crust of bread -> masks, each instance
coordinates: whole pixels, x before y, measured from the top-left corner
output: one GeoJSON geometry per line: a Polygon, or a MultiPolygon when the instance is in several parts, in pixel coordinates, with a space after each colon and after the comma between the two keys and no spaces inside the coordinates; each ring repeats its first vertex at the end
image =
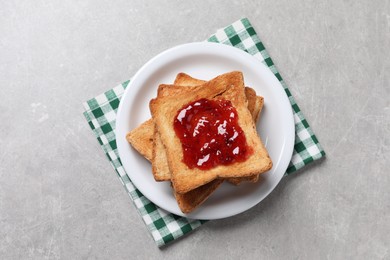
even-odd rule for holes
{"type": "Polygon", "coordinates": [[[168,181],[171,179],[171,175],[169,167],[167,161],[167,157],[165,149],[160,137],[160,135],[155,126],[154,128],[153,142],[152,163],[152,170],[154,177],[156,181],[168,181]]]}
{"type": "Polygon", "coordinates": [[[151,114],[161,136],[161,139],[167,152],[168,162],[172,175],[171,179],[176,192],[182,194],[197,188],[218,178],[241,177],[247,177],[256,175],[269,170],[272,166],[272,162],[260,139],[257,134],[252,117],[247,107],[247,100],[245,96],[243,77],[241,72],[231,72],[219,76],[199,86],[191,88],[184,88],[173,85],[160,85],[157,98],[150,101],[151,114]],[[237,111],[238,115],[238,123],[244,131],[248,145],[255,151],[250,155],[246,161],[238,163],[238,162],[228,166],[220,165],[209,170],[204,171],[196,168],[190,169],[182,162],[183,155],[180,140],[176,135],[173,128],[173,122],[178,110],[184,105],[201,98],[216,99],[225,99],[230,100],[237,111]]]}
{"type": "Polygon", "coordinates": [[[248,101],[248,110],[250,111],[254,122],[257,122],[259,118],[260,114],[264,104],[264,98],[260,96],[257,96],[255,90],[249,87],[245,87],[245,95],[248,101]]]}
{"type": "Polygon", "coordinates": [[[185,73],[178,73],[176,77],[173,84],[175,85],[186,86],[195,86],[204,84],[207,81],[199,79],[191,77],[191,76],[185,73]]]}
{"type": "Polygon", "coordinates": [[[178,193],[174,191],[174,195],[177,201],[179,207],[183,213],[189,213],[191,212],[199,206],[223,183],[223,180],[219,179],[217,179],[188,192],[183,194],[178,193]]]}
{"type": "Polygon", "coordinates": [[[127,140],[133,147],[135,149],[143,156],[148,160],[151,161],[153,156],[152,154],[154,142],[153,141],[154,127],[154,123],[152,119],[149,119],[127,134],[126,137],[127,140]]]}

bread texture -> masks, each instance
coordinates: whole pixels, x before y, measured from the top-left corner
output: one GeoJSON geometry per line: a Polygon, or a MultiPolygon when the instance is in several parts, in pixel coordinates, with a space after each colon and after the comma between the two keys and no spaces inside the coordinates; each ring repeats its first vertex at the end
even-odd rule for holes
{"type": "Polygon", "coordinates": [[[217,179],[188,192],[183,194],[178,193],[174,191],[174,195],[178,204],[179,207],[183,213],[189,213],[191,212],[203,203],[214,191],[222,184],[224,180],[220,179],[217,179]]]}
{"type": "Polygon", "coordinates": [[[264,98],[260,96],[257,96],[255,90],[249,87],[245,87],[245,95],[248,101],[248,109],[250,112],[252,116],[254,122],[257,122],[259,118],[260,114],[264,104],[264,98]]]}
{"type": "Polygon", "coordinates": [[[212,181],[219,178],[242,177],[250,177],[264,172],[268,170],[272,167],[272,162],[260,139],[257,134],[251,113],[248,110],[244,87],[243,76],[241,72],[230,72],[219,76],[201,85],[189,88],[184,88],[173,85],[159,85],[158,97],[150,101],[150,107],[153,119],[167,153],[168,163],[172,175],[171,178],[173,186],[176,192],[180,194],[186,193],[212,181]],[[208,170],[201,170],[196,168],[190,169],[182,162],[183,157],[181,143],[173,128],[173,122],[178,110],[184,105],[201,98],[214,99],[223,99],[230,100],[237,112],[238,116],[238,123],[243,130],[247,141],[247,145],[253,149],[253,153],[243,162],[237,162],[229,166],[220,165],[208,170]]]}
{"type": "Polygon", "coordinates": [[[152,170],[154,177],[156,181],[168,181],[171,179],[171,175],[167,160],[167,157],[165,149],[160,137],[160,135],[156,127],[152,127],[154,128],[154,132],[153,139],[154,140],[152,150],[153,148],[152,155],[152,170]]]}
{"type": "Polygon", "coordinates": [[[133,147],[135,149],[143,156],[147,159],[147,160],[152,161],[153,153],[152,155],[154,142],[153,140],[154,128],[154,123],[152,119],[149,119],[136,128],[134,129],[125,136],[127,140],[133,147]]]}

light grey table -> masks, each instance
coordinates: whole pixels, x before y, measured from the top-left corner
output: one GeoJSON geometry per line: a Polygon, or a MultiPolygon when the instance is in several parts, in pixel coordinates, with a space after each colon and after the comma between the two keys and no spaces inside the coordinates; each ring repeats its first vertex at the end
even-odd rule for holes
{"type": "Polygon", "coordinates": [[[135,259],[159,258],[180,259],[188,258],[277,259],[390,259],[390,86],[390,1],[286,1],[172,1],[159,5],[146,1],[55,1],[0,1],[0,259],[7,259],[135,259]],[[283,180],[269,197],[251,210],[237,216],[208,223],[191,234],[163,249],[158,249],[93,136],[82,115],[82,102],[130,78],[141,65],[160,52],[175,45],[203,40],[215,30],[243,17],[250,19],[327,153],[327,159],[314,164],[283,180]]]}

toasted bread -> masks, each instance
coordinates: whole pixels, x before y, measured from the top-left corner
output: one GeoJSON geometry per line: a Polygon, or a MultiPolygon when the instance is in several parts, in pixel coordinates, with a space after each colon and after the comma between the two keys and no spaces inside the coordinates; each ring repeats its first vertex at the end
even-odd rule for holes
{"type": "MultiPolygon", "coordinates": [[[[150,120],[130,132],[127,136],[128,141],[143,155],[150,160],[150,149],[154,153],[156,149],[151,147],[157,145],[158,155],[153,154],[153,170],[154,176],[157,181],[163,181],[170,180],[171,175],[169,171],[165,150],[159,136],[158,131],[155,131],[154,136],[150,136],[150,133],[155,130],[154,124],[150,124],[150,120]],[[150,128],[148,130],[143,128],[150,128]]],[[[174,194],[179,206],[183,213],[190,213],[207,199],[220,185],[223,181],[221,178],[204,185],[184,194],[180,194],[174,191],[174,194]]],[[[257,96],[254,90],[246,86],[245,92],[248,102],[248,107],[254,120],[257,120],[263,105],[263,97],[257,96]]],[[[177,74],[174,84],[176,85],[189,86],[195,86],[205,83],[205,81],[196,79],[184,73],[177,74]]],[[[226,180],[236,185],[242,181],[257,181],[258,175],[257,176],[242,178],[229,178],[226,180]]]]}
{"type": "MultiPolygon", "coordinates": [[[[199,206],[223,183],[223,179],[218,179],[183,194],[180,194],[174,191],[173,192],[179,207],[183,213],[190,213],[199,206]]],[[[171,176],[168,165],[165,149],[163,145],[158,132],[155,127],[154,139],[153,158],[153,173],[156,180],[169,180],[171,176]]],[[[263,98],[256,96],[256,93],[253,89],[246,87],[245,91],[248,101],[248,107],[254,119],[257,119],[263,105],[263,98]]],[[[185,86],[189,87],[199,85],[204,83],[207,81],[200,80],[183,73],[179,73],[174,82],[175,85],[185,86]]],[[[237,186],[242,181],[249,181],[253,182],[257,181],[259,175],[254,175],[256,176],[243,178],[232,178],[226,179],[237,186]]]]}
{"type": "MultiPolygon", "coordinates": [[[[165,153],[165,150],[161,152],[157,152],[156,160],[153,159],[153,151],[155,150],[154,145],[158,146],[157,150],[164,148],[158,133],[154,133],[154,122],[150,119],[139,126],[127,134],[126,139],[133,147],[135,149],[149,161],[153,162],[153,173],[156,181],[166,181],[170,180],[170,174],[165,153]],[[156,134],[158,138],[154,138],[156,134]]],[[[263,98],[260,96],[256,96],[256,92],[252,89],[246,86],[245,92],[248,102],[248,108],[250,111],[254,120],[257,120],[263,105],[263,98]]],[[[204,83],[207,81],[196,79],[184,73],[179,73],[174,82],[175,85],[188,86],[196,86],[204,83]]],[[[237,185],[240,181],[234,178],[227,181],[237,185]]],[[[249,178],[243,178],[247,181],[255,182],[258,178],[251,177],[249,178]]]]}
{"type": "Polygon", "coordinates": [[[177,201],[179,207],[183,213],[189,213],[191,212],[205,201],[223,182],[225,180],[219,179],[217,179],[188,192],[183,194],[178,193],[174,191],[174,195],[177,201]]]}
{"type": "Polygon", "coordinates": [[[253,120],[256,123],[258,121],[260,114],[264,104],[264,98],[260,96],[257,96],[255,90],[249,87],[245,87],[245,95],[248,101],[248,109],[251,113],[253,120]]]}
{"type": "MultiPolygon", "coordinates": [[[[250,112],[254,121],[257,122],[259,118],[262,108],[264,104],[264,98],[260,96],[257,96],[255,90],[249,87],[245,87],[245,95],[247,99],[248,103],[248,109],[250,112]]],[[[174,85],[189,86],[194,86],[202,84],[206,82],[206,81],[194,78],[187,74],[183,73],[179,73],[176,77],[175,82],[174,80],[174,85]]],[[[155,163],[153,158],[152,162],[157,164],[161,171],[160,175],[162,175],[166,178],[170,176],[169,169],[167,165],[166,154],[165,152],[160,152],[165,155],[165,158],[161,158],[161,155],[155,163]]],[[[227,178],[227,181],[238,186],[241,182],[246,181],[253,182],[257,182],[259,178],[259,174],[254,176],[239,178],[227,178]]],[[[160,137],[153,142],[161,142],[160,137]]],[[[163,144],[158,147],[163,148],[163,144]]],[[[155,135],[159,135],[157,132],[155,135]]]]}
{"type": "Polygon", "coordinates": [[[153,148],[152,157],[152,170],[154,177],[156,181],[168,181],[171,179],[171,175],[170,170],[168,165],[166,152],[163,144],[161,140],[159,132],[158,132],[156,127],[152,127],[154,128],[154,132],[153,139],[154,140],[152,150],[153,148]]]}
{"type": "Polygon", "coordinates": [[[192,88],[183,88],[173,85],[160,85],[158,97],[150,102],[151,111],[155,125],[158,129],[163,143],[166,149],[169,167],[171,171],[173,187],[177,193],[183,194],[212,181],[218,178],[243,177],[250,177],[269,170],[272,166],[272,162],[269,156],[256,132],[255,126],[251,115],[247,107],[247,102],[244,89],[243,77],[241,72],[231,72],[219,76],[214,79],[203,84],[192,88]],[[254,153],[250,155],[246,161],[227,166],[223,165],[204,171],[196,168],[190,169],[182,162],[181,144],[173,129],[173,121],[179,109],[184,105],[201,98],[214,99],[229,99],[237,111],[238,115],[238,122],[240,126],[244,131],[248,146],[253,149],[254,153]]]}
{"type": "Polygon", "coordinates": [[[143,156],[147,159],[147,160],[152,161],[153,153],[152,155],[153,147],[153,146],[154,123],[152,119],[149,119],[136,128],[134,129],[126,135],[126,138],[129,143],[143,156]]]}

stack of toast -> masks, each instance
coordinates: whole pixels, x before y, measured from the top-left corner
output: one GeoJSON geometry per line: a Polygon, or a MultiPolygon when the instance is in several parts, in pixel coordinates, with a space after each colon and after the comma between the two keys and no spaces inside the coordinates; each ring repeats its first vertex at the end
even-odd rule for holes
{"type": "Polygon", "coordinates": [[[158,87],[157,97],[150,101],[151,118],[127,134],[126,139],[139,153],[152,163],[152,171],[156,181],[168,181],[172,183],[173,192],[179,207],[183,213],[190,213],[205,201],[225,180],[235,185],[239,185],[242,181],[251,182],[257,182],[260,174],[272,169],[272,162],[266,149],[256,131],[256,124],[265,101],[262,96],[257,96],[255,90],[245,86],[242,72],[234,71],[220,75],[209,81],[205,81],[193,78],[185,73],[179,73],[172,85],[162,84],[158,87]],[[183,160],[183,148],[181,141],[174,129],[174,122],[179,112],[185,105],[201,99],[214,100],[228,100],[237,113],[238,123],[246,140],[246,144],[250,151],[244,161],[239,161],[226,164],[218,164],[208,169],[203,169],[195,167],[190,167],[183,160]]]}

